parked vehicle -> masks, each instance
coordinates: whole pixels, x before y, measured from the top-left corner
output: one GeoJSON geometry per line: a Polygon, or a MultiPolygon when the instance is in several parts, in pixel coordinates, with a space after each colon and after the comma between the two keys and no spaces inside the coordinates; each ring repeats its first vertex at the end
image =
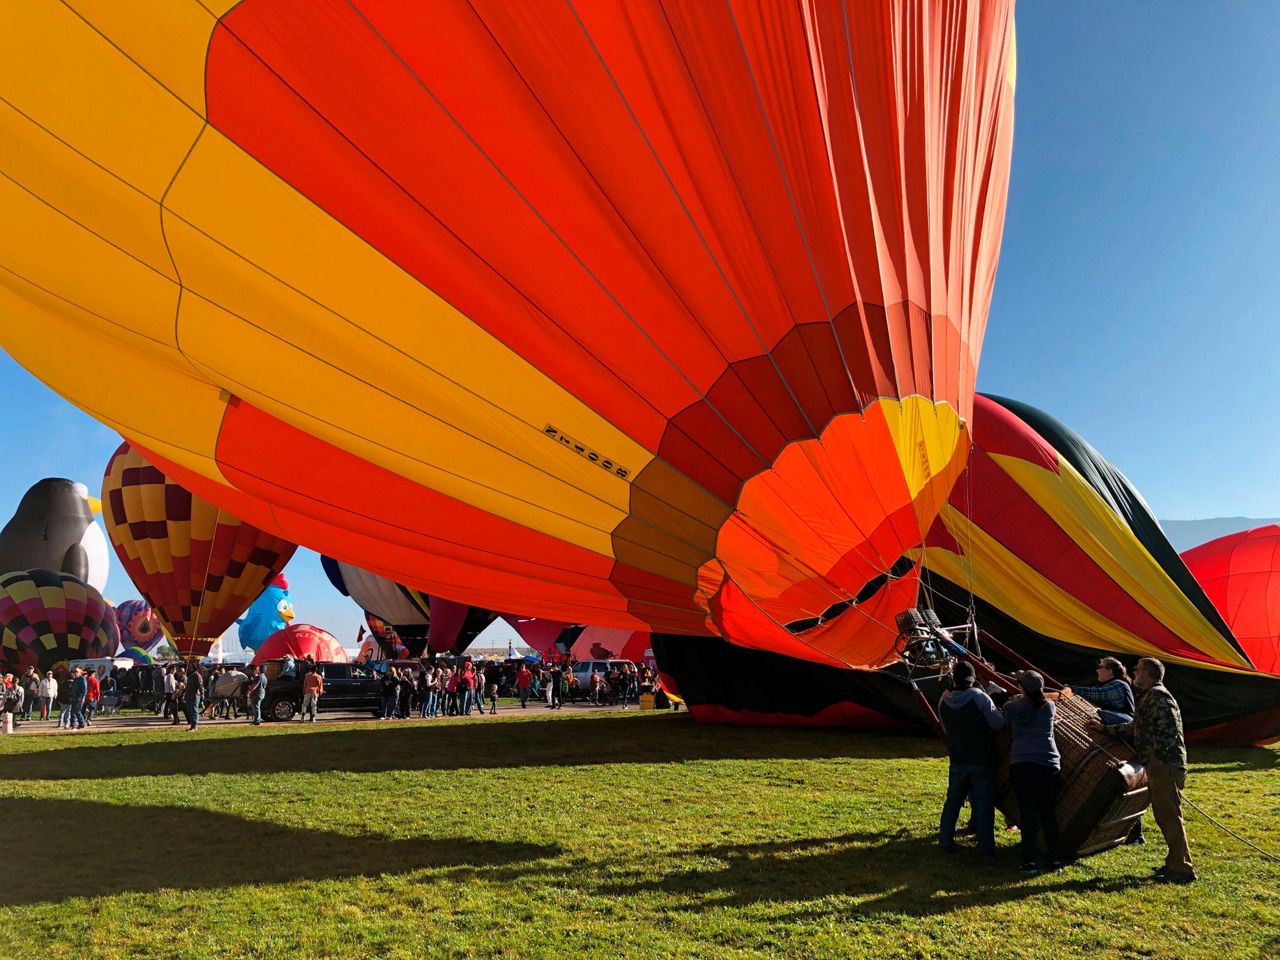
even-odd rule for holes
{"type": "Polygon", "coordinates": [[[575,662],[571,668],[574,681],[574,695],[576,699],[586,699],[588,695],[590,676],[593,670],[597,671],[602,679],[606,677],[611,669],[617,668],[620,672],[625,666],[630,666],[634,669],[634,665],[630,661],[618,659],[608,660],[588,660],[575,662]]]}
{"type": "MultiPolygon", "coordinates": [[[[318,708],[320,712],[358,711],[369,710],[376,716],[380,714],[382,692],[380,675],[370,666],[363,664],[321,662],[316,665],[325,678],[325,693],[319,698],[318,708]]],[[[302,700],[301,667],[297,670],[298,675],[288,678],[278,677],[279,661],[269,661],[266,665],[269,679],[263,715],[266,720],[288,721],[300,712],[302,700]]]]}

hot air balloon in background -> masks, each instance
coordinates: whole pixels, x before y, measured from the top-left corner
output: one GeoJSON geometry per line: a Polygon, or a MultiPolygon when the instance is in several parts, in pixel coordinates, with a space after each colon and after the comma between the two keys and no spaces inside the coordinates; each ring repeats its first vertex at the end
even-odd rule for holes
{"type": "Polygon", "coordinates": [[[145,649],[139,646],[129,646],[120,651],[116,656],[128,659],[138,665],[148,665],[154,663],[154,657],[145,649]]]}
{"type": "Polygon", "coordinates": [[[327,556],[321,556],[321,563],[328,579],[339,592],[355,601],[364,611],[371,630],[377,635],[385,639],[385,631],[375,626],[375,620],[385,624],[405,646],[416,655],[421,655],[426,647],[429,619],[429,612],[425,600],[386,578],[327,556]]]}
{"type": "Polygon", "coordinates": [[[151,654],[160,646],[168,642],[159,619],[146,601],[132,598],[117,605],[115,611],[122,647],[129,648],[135,646],[151,654]]]}
{"type": "Polygon", "coordinates": [[[177,651],[184,656],[207,654],[216,639],[241,615],[293,556],[296,546],[240,520],[174,483],[126,443],[119,447],[108,464],[103,483],[103,511],[109,535],[124,568],[164,626],[177,651]]]}
{"type": "Polygon", "coordinates": [[[267,638],[255,652],[252,662],[258,664],[269,660],[280,659],[287,655],[300,659],[310,656],[319,663],[324,661],[346,663],[349,659],[340,642],[328,632],[309,624],[291,624],[267,638]]]}
{"type": "Polygon", "coordinates": [[[100,511],[100,502],[90,497],[86,485],[59,478],[46,478],[33,485],[22,498],[14,515],[0,532],[0,572],[35,569],[57,570],[81,580],[100,592],[105,588],[109,570],[109,550],[102,529],[94,520],[94,514],[100,511]]]}
{"type": "Polygon", "coordinates": [[[566,626],[562,621],[540,618],[520,617],[509,614],[501,614],[502,618],[517,631],[525,645],[542,655],[550,652],[566,626]]]}
{"type": "Polygon", "coordinates": [[[711,635],[828,664],[868,664],[884,659],[885,629],[870,617],[832,617],[804,632],[786,629],[859,596],[870,583],[911,587],[888,572],[923,539],[965,465],[973,388],[1000,244],[1011,150],[1015,64],[1012,0],[886,0],[848,13],[840,4],[673,3],[544,6],[535,18],[500,0],[358,7],[338,0],[244,0],[214,18],[197,2],[129,10],[17,4],[0,11],[0,32],[23,39],[0,64],[3,226],[0,230],[0,342],[21,365],[134,442],[173,479],[243,520],[399,583],[485,609],[623,629],[711,635]],[[127,382],[92,375],[106,364],[133,370],[127,382]]]}
{"type": "Polygon", "coordinates": [[[0,574],[0,657],[6,669],[15,671],[30,665],[43,672],[72,659],[88,659],[112,655],[119,645],[119,632],[109,606],[96,589],[65,572],[38,569],[0,574]]]}
{"type": "Polygon", "coordinates": [[[1258,670],[1272,674],[1280,674],[1280,525],[1272,524],[1215,539],[1183,553],[1181,557],[1206,594],[1230,627],[1239,644],[1258,670]]]}
{"type": "Polygon", "coordinates": [[[592,626],[588,626],[580,635],[573,645],[570,652],[573,658],[579,660],[606,659],[621,659],[636,662],[643,662],[651,656],[651,644],[649,632],[643,631],[631,631],[592,626]]]}
{"type": "Polygon", "coordinates": [[[409,594],[428,606],[430,611],[430,624],[427,643],[430,652],[438,654],[462,654],[498,615],[491,611],[435,596],[427,597],[409,588],[409,594]]]}
{"type": "Polygon", "coordinates": [[[288,591],[288,583],[283,573],[276,576],[262,593],[250,606],[244,617],[236,621],[239,641],[242,647],[249,650],[256,650],[268,637],[287,626],[296,616],[288,591]]]}

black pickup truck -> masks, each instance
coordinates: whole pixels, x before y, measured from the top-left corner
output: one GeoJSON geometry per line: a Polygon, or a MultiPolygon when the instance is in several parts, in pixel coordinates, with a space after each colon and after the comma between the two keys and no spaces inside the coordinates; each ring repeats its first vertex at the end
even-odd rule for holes
{"type": "MultiPolygon", "coordinates": [[[[321,662],[316,665],[324,677],[324,694],[319,698],[318,710],[322,712],[351,711],[371,711],[375,717],[381,714],[382,678],[372,669],[362,664],[321,662]]],[[[302,703],[301,667],[297,676],[286,678],[279,677],[282,661],[268,661],[266,667],[269,679],[263,713],[263,720],[289,721],[300,712],[302,703]]]]}

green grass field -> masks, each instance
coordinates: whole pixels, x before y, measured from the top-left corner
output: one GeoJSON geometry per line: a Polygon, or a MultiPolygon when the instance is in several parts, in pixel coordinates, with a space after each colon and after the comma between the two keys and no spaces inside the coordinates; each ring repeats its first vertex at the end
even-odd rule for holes
{"type": "MultiPolygon", "coordinates": [[[[7,865],[0,887],[0,957],[262,957],[788,957],[1211,958],[1280,956],[1280,866],[1263,860],[1193,815],[1188,824],[1202,881],[1189,888],[1154,885],[1145,879],[1164,852],[1154,828],[1148,846],[1109,852],[1052,875],[1021,878],[1009,850],[995,862],[937,854],[931,836],[947,770],[938,743],[833,732],[696,726],[684,714],[549,714],[532,710],[495,719],[249,728],[4,738],[0,743],[0,799],[7,865]]],[[[1189,793],[1234,829],[1273,850],[1280,848],[1280,749],[1194,750],[1189,793]]]]}

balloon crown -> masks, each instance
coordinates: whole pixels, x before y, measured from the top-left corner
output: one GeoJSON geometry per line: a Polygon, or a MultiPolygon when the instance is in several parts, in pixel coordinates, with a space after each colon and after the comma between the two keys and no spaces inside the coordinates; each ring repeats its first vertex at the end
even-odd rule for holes
{"type": "Polygon", "coordinates": [[[287,580],[284,574],[280,573],[270,582],[269,586],[285,590],[289,589],[287,580]]]}

